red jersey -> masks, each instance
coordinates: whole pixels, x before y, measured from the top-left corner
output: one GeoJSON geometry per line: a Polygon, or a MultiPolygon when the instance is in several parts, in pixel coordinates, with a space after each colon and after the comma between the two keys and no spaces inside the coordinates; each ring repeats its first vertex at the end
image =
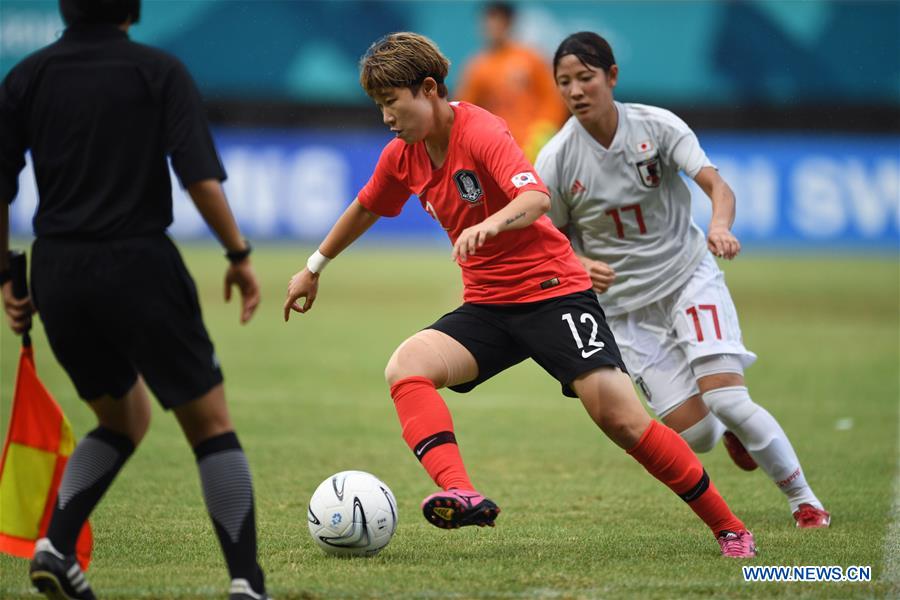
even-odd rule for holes
{"type": "MultiPolygon", "coordinates": [[[[423,141],[409,145],[399,139],[392,140],[383,151],[371,179],[359,193],[357,199],[365,208],[379,215],[389,217],[397,216],[412,193],[417,195],[423,208],[446,230],[452,244],[464,229],[477,224],[503,208],[523,191],[536,190],[549,195],[546,188],[511,136],[503,120],[476,106],[462,102],[450,104],[455,113],[446,159],[440,168],[434,169],[423,141]]],[[[503,232],[488,241],[464,262],[458,262],[462,270],[465,302],[488,304],[506,304],[538,301],[592,288],[589,276],[574,254],[567,238],[553,226],[548,217],[542,216],[527,227],[503,232]]]]}

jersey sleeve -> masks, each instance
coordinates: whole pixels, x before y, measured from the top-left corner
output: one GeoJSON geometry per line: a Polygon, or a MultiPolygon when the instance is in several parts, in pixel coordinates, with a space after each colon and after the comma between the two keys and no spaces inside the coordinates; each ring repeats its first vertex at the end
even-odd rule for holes
{"type": "Polygon", "coordinates": [[[21,113],[21,99],[24,86],[17,78],[18,70],[14,68],[0,84],[0,202],[7,204],[12,203],[18,192],[18,182],[19,174],[25,165],[24,157],[27,147],[26,137],[24,127],[25,120],[21,113]]]}
{"type": "Polygon", "coordinates": [[[496,119],[493,123],[485,122],[489,126],[482,127],[482,123],[476,123],[477,133],[472,144],[473,153],[510,201],[525,191],[538,191],[549,195],[548,191],[535,170],[513,138],[510,132],[500,120],[496,119]]]}
{"type": "Polygon", "coordinates": [[[561,184],[561,176],[559,172],[556,155],[551,151],[549,147],[545,146],[538,156],[535,164],[535,168],[539,176],[547,187],[551,200],[550,210],[547,214],[558,229],[562,229],[569,223],[569,209],[568,198],[561,184]]]}
{"type": "Polygon", "coordinates": [[[411,190],[397,177],[395,168],[398,158],[397,153],[399,148],[396,144],[401,142],[392,142],[385,147],[381,154],[372,176],[359,193],[357,199],[361,205],[371,212],[384,217],[394,217],[400,214],[403,206],[411,195],[411,190]]]}
{"type": "Polygon", "coordinates": [[[178,61],[173,59],[166,81],[164,95],[164,118],[166,150],[171,159],[173,169],[184,187],[205,179],[216,179],[222,181],[226,178],[226,173],[217,153],[208,124],[200,94],[193,80],[185,67],[178,61]]]}
{"type": "Polygon", "coordinates": [[[699,144],[699,140],[687,124],[673,113],[666,111],[659,122],[662,151],[666,162],[673,164],[693,179],[703,167],[714,167],[699,144]]]}

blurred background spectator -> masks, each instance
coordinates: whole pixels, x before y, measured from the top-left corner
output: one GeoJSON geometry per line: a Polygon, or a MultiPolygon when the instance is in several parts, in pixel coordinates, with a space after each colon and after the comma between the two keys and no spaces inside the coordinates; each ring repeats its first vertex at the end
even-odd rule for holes
{"type": "Polygon", "coordinates": [[[569,115],[556,88],[551,66],[537,51],[513,40],[515,9],[512,4],[505,2],[493,2],[485,5],[481,23],[486,48],[466,64],[455,98],[478,105],[501,117],[506,121],[515,140],[525,151],[532,162],[540,149],[559,128],[569,115]]]}

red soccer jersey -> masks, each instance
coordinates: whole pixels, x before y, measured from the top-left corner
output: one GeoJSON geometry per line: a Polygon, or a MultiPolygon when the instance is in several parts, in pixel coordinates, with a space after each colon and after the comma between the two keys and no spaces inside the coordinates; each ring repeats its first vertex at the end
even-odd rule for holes
{"type": "MultiPolygon", "coordinates": [[[[521,192],[532,190],[549,193],[511,136],[503,120],[476,106],[462,102],[450,104],[455,114],[446,159],[440,168],[434,169],[423,141],[409,145],[399,139],[392,140],[384,149],[372,177],[358,195],[359,204],[378,215],[390,217],[397,216],[412,193],[417,195],[423,207],[447,232],[452,244],[463,230],[478,223],[504,207],[521,192]]],[[[471,303],[498,304],[533,302],[590,289],[592,282],[573,252],[567,238],[555,228],[547,216],[542,216],[530,226],[501,233],[488,241],[464,262],[460,262],[464,285],[464,300],[471,303]]]]}

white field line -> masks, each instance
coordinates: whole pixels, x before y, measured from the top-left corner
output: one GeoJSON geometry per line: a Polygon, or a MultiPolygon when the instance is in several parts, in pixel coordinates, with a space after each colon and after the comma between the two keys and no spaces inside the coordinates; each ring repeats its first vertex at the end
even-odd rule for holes
{"type": "MultiPolygon", "coordinates": [[[[883,555],[883,580],[887,583],[889,591],[896,592],[896,597],[900,597],[900,459],[898,462],[895,472],[892,503],[888,526],[886,531],[883,555]]],[[[900,457],[900,448],[898,448],[898,457],[900,457]]],[[[897,444],[900,446],[900,439],[897,444]]]]}

